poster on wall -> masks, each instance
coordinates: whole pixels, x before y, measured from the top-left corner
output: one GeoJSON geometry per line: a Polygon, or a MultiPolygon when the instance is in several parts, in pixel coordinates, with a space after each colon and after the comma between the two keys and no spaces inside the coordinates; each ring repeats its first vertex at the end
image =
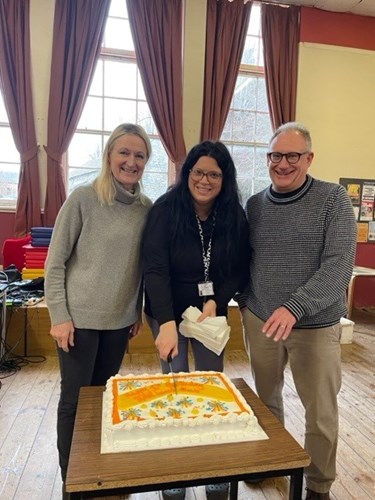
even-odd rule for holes
{"type": "Polygon", "coordinates": [[[340,178],[339,183],[345,187],[351,200],[357,222],[357,241],[362,243],[375,242],[375,179],[342,178],[340,178]]]}

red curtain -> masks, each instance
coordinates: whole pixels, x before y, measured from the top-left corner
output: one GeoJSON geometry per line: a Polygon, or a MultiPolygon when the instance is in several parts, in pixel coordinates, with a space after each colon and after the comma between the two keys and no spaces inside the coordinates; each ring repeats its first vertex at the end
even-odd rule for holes
{"type": "Polygon", "coordinates": [[[269,4],[261,4],[262,32],[264,51],[265,76],[266,86],[272,126],[275,131],[283,123],[295,120],[296,108],[297,75],[298,67],[298,50],[300,23],[300,6],[283,7],[269,4]]]}
{"type": "Polygon", "coordinates": [[[134,43],[137,62],[141,75],[145,93],[150,110],[161,139],[170,159],[175,164],[177,176],[186,151],[183,135],[182,108],[182,37],[183,33],[182,26],[183,4],[182,0],[127,0],[127,5],[131,30],[134,43]]]}
{"type": "Polygon", "coordinates": [[[20,154],[20,163],[21,163],[15,221],[15,236],[20,237],[25,235],[32,226],[41,226],[40,193],[38,158],[38,149],[36,139],[32,101],[30,64],[30,51],[29,0],[1,0],[0,5],[0,83],[2,90],[9,121],[15,144],[20,154]]]}
{"type": "Polygon", "coordinates": [[[223,131],[231,102],[237,78],[246,37],[252,2],[248,1],[245,5],[242,0],[231,2],[227,0],[208,0],[207,5],[206,40],[205,77],[204,90],[204,97],[201,132],[201,140],[219,140],[223,131]]]}
{"type": "Polygon", "coordinates": [[[54,23],[48,121],[47,158],[47,188],[45,208],[45,226],[53,226],[58,212],[66,198],[65,173],[63,169],[63,159],[78,123],[92,79],[96,63],[101,47],[104,30],[110,4],[110,0],[56,0],[54,23]]]}

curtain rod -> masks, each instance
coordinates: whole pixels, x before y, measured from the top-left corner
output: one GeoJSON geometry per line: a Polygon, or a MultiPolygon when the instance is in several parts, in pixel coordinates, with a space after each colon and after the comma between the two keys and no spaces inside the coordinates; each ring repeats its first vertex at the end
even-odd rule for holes
{"type": "MultiPolygon", "coordinates": [[[[288,8],[295,4],[280,3],[275,1],[269,0],[254,0],[252,1],[259,3],[265,4],[276,5],[281,7],[288,8]]],[[[253,0],[251,0],[243,0],[244,5],[245,4],[251,1],[253,0]]],[[[232,2],[236,0],[227,0],[232,3],[232,2]]]]}

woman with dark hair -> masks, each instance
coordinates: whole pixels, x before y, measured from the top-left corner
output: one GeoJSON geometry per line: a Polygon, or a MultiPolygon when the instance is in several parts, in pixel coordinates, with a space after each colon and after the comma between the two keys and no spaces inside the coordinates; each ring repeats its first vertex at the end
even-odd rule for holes
{"type": "MultiPolygon", "coordinates": [[[[248,276],[248,225],[240,203],[234,163],[226,146],[219,142],[205,141],[192,148],[183,164],[179,181],[169,191],[156,201],[149,213],[143,237],[143,262],[145,277],[146,297],[145,312],[155,339],[155,343],[160,355],[163,374],[169,372],[168,357],[172,356],[173,371],[189,372],[188,349],[190,342],[194,357],[195,370],[206,370],[223,371],[224,352],[218,355],[193,338],[187,338],[178,332],[178,326],[182,320],[182,314],[188,306],[194,306],[203,311],[197,321],[202,321],[209,316],[227,316],[228,301],[246,284],[248,276]]],[[[228,485],[207,485],[206,490],[207,498],[227,498],[228,485]]],[[[185,491],[180,489],[163,491],[163,498],[184,499],[185,491]]]]}

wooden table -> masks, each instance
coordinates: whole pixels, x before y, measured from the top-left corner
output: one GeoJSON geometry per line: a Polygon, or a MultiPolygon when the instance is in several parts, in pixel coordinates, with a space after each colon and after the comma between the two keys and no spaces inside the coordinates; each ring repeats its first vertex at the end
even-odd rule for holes
{"type": "Polygon", "coordinates": [[[47,310],[47,306],[44,297],[36,297],[33,301],[28,304],[27,303],[15,306],[16,305],[8,305],[7,309],[9,312],[9,324],[15,311],[22,311],[23,317],[22,335],[23,337],[23,356],[27,357],[30,353],[28,351],[28,345],[29,327],[28,329],[29,321],[29,311],[39,313],[40,310],[47,310]]]}
{"type": "Polygon", "coordinates": [[[348,289],[347,300],[348,304],[347,308],[348,308],[347,318],[350,319],[352,315],[354,298],[354,290],[357,277],[370,277],[375,278],[375,269],[371,268],[358,266],[354,266],[353,270],[352,275],[348,289]]]}
{"type": "Polygon", "coordinates": [[[266,440],[183,448],[108,454],[100,454],[102,399],[103,387],[85,387],[81,388],[66,481],[66,492],[74,499],[160,490],[176,487],[190,487],[211,483],[230,482],[230,500],[238,499],[238,480],[283,476],[291,476],[289,499],[301,500],[303,476],[303,468],[311,462],[309,456],[253,392],[243,379],[234,379],[233,382],[247,400],[269,438],[266,440]]]}

